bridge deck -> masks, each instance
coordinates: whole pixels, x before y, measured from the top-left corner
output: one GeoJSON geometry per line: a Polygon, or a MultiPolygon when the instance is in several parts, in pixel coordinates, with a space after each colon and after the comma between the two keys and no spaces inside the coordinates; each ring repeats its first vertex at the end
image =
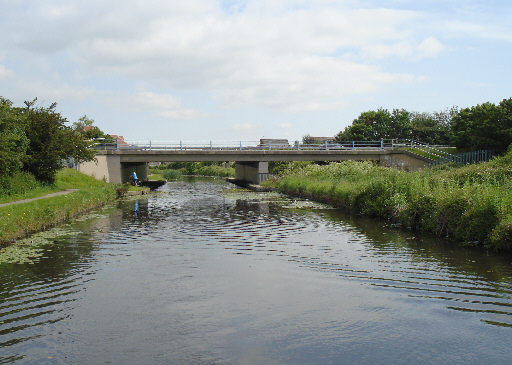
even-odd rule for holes
{"type": "Polygon", "coordinates": [[[215,161],[219,162],[226,161],[331,161],[358,160],[380,160],[383,155],[402,153],[390,149],[348,150],[293,150],[252,150],[248,151],[244,150],[104,150],[97,151],[97,155],[116,155],[120,157],[120,162],[162,162],[185,161],[215,161]]]}

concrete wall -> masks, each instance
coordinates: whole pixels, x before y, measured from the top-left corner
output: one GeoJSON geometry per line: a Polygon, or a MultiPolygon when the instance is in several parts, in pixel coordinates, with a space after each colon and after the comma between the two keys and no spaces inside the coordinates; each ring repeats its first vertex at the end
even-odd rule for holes
{"type": "Polygon", "coordinates": [[[260,162],[255,161],[251,162],[236,162],[235,167],[235,179],[247,182],[253,184],[260,184],[263,180],[260,174],[268,174],[268,162],[260,162]]]}
{"type": "Polygon", "coordinates": [[[391,167],[407,171],[416,171],[424,168],[429,165],[429,161],[426,159],[422,159],[418,156],[412,156],[406,153],[391,153],[393,154],[382,155],[380,159],[380,165],[388,167],[391,167]]]}
{"type": "Polygon", "coordinates": [[[121,167],[120,156],[116,155],[96,155],[96,161],[92,161],[80,163],[78,170],[83,173],[94,177],[99,180],[103,179],[108,182],[115,183],[121,183],[121,167]]]}
{"type": "Polygon", "coordinates": [[[120,162],[120,155],[96,155],[96,161],[81,163],[78,170],[81,172],[94,177],[99,180],[104,180],[111,183],[121,183],[130,182],[131,173],[134,171],[136,172],[140,181],[144,181],[147,180],[148,172],[148,164],[144,162],[140,162],[130,163],[120,162]]]}

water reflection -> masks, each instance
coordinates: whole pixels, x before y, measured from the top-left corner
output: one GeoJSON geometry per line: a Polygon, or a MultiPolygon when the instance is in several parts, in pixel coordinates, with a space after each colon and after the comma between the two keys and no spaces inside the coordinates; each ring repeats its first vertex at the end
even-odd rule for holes
{"type": "Polygon", "coordinates": [[[346,362],[375,363],[446,362],[485,359],[505,363],[512,353],[503,347],[512,326],[512,282],[511,257],[473,249],[460,248],[435,239],[417,238],[414,233],[390,228],[375,220],[350,217],[332,209],[294,209],[291,200],[273,195],[227,193],[231,185],[205,180],[168,183],[157,196],[124,201],[104,213],[107,217],[76,223],[72,226],[83,233],[56,242],[48,248],[40,263],[33,265],[5,265],[0,268],[0,362],[44,362],[187,363],[337,363],[340,357],[346,362]]]}

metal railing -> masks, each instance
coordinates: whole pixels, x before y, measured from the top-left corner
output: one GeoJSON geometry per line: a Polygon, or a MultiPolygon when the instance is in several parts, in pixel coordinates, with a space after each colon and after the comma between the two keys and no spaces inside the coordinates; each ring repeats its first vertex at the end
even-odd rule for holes
{"type": "Polygon", "coordinates": [[[452,154],[439,159],[430,163],[431,166],[441,165],[442,164],[451,162],[463,164],[471,164],[483,162],[488,161],[494,156],[494,152],[491,150],[476,150],[478,151],[473,151],[462,153],[456,154],[452,154]]]}
{"type": "Polygon", "coordinates": [[[277,143],[267,142],[262,144],[258,141],[157,141],[153,140],[145,141],[129,141],[122,143],[115,142],[111,143],[99,141],[91,147],[100,150],[156,150],[154,151],[163,150],[187,151],[194,150],[215,150],[219,151],[240,150],[250,151],[269,150],[332,150],[378,150],[402,148],[409,147],[414,148],[423,145],[411,140],[397,139],[382,139],[374,141],[327,141],[316,144],[304,144],[298,141],[291,143],[285,143],[281,142],[277,143]]]}

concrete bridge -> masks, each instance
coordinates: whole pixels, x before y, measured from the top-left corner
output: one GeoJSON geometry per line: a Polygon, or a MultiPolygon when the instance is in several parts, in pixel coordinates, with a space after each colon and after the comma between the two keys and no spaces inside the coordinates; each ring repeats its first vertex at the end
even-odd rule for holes
{"type": "Polygon", "coordinates": [[[203,162],[207,161],[220,162],[235,161],[235,179],[248,183],[258,184],[268,178],[268,162],[273,161],[345,161],[350,160],[361,161],[370,160],[378,162],[380,165],[412,171],[428,166],[431,160],[412,153],[403,149],[403,145],[381,141],[356,143],[351,141],[346,143],[328,144],[309,146],[297,144],[292,146],[286,145],[273,146],[261,145],[244,147],[240,146],[214,147],[212,144],[200,147],[170,146],[160,146],[153,144],[145,145],[135,144],[124,146],[103,145],[98,147],[95,161],[80,164],[79,170],[98,179],[104,179],[109,182],[122,183],[129,181],[131,172],[136,171],[141,181],[148,179],[148,162],[203,162]]]}

